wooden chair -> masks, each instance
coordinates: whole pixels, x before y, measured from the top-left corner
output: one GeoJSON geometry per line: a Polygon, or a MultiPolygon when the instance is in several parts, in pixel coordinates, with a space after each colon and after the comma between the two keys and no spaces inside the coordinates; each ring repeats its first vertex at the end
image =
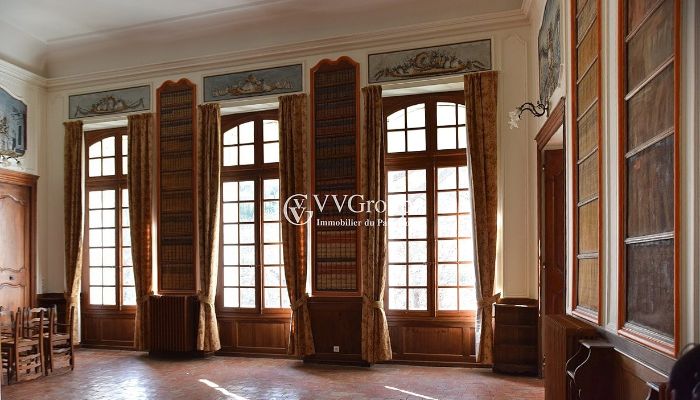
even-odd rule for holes
{"type": "MultiPolygon", "coordinates": [[[[10,349],[13,353],[12,358],[12,368],[17,382],[34,379],[44,374],[44,361],[43,340],[45,325],[45,309],[41,308],[18,309],[15,324],[15,334],[12,343],[9,343],[10,349]]],[[[5,346],[5,342],[1,345],[5,346]]]]}
{"type": "Polygon", "coordinates": [[[60,368],[67,368],[74,369],[73,325],[74,321],[74,312],[75,308],[71,307],[67,323],[59,323],[58,319],[56,306],[49,309],[49,324],[47,332],[44,333],[44,342],[46,374],[60,368]]]}
{"type": "Polygon", "coordinates": [[[14,328],[15,320],[15,315],[12,311],[6,310],[0,310],[0,356],[2,364],[2,367],[0,379],[3,383],[8,384],[10,383],[10,379],[12,375],[12,359],[13,353],[10,346],[14,339],[15,327],[14,328]]]}

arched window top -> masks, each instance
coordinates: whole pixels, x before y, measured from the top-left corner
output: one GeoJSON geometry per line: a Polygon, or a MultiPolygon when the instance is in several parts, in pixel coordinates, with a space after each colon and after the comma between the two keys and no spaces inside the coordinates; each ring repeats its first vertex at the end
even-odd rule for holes
{"type": "Polygon", "coordinates": [[[466,124],[466,110],[464,105],[455,102],[441,101],[422,101],[416,100],[416,103],[400,108],[387,116],[387,153],[402,153],[464,149],[467,145],[466,124]]]}
{"type": "Polygon", "coordinates": [[[128,163],[127,159],[128,147],[128,136],[119,131],[88,144],[88,163],[87,168],[88,178],[107,177],[115,177],[121,175],[126,175],[128,171],[128,163]],[[121,161],[121,165],[117,164],[121,161]]]}
{"type": "Polygon", "coordinates": [[[274,119],[255,119],[242,122],[232,127],[223,133],[223,166],[227,167],[248,166],[258,164],[267,164],[279,162],[279,128],[278,121],[274,119]]]}

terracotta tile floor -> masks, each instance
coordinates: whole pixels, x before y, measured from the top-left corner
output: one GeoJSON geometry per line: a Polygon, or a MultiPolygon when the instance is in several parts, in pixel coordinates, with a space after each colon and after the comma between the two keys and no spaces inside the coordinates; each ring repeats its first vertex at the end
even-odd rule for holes
{"type": "Polygon", "coordinates": [[[402,399],[532,400],[545,398],[542,381],[534,378],[510,377],[493,374],[490,370],[392,365],[376,365],[370,368],[342,367],[304,364],[298,361],[278,359],[223,357],[182,361],[152,359],[141,353],[118,351],[81,349],[77,353],[77,365],[74,371],[33,381],[2,387],[2,400],[23,399],[169,399],[235,399],[402,399]]]}

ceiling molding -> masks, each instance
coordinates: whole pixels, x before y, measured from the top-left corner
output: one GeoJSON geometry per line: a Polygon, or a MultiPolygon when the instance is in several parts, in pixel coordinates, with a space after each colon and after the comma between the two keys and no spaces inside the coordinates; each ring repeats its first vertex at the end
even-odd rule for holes
{"type": "Polygon", "coordinates": [[[48,79],[45,78],[27,70],[4,60],[0,58],[0,74],[2,74],[21,81],[26,83],[44,88],[48,86],[48,79]]]}
{"type": "Polygon", "coordinates": [[[301,42],[294,44],[281,45],[212,55],[117,69],[48,79],[48,88],[53,91],[75,89],[83,87],[112,84],[116,81],[146,79],[158,76],[228,68],[229,69],[254,63],[263,63],[305,57],[313,54],[343,52],[360,49],[407,43],[441,38],[451,36],[457,36],[495,30],[527,26],[529,22],[528,16],[523,12],[524,6],[521,9],[407,26],[378,31],[301,42]]]}

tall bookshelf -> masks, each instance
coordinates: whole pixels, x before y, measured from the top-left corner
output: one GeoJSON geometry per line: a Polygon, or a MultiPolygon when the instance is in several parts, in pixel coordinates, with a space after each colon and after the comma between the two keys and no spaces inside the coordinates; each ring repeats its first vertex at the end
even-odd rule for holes
{"type": "MultiPolygon", "coordinates": [[[[359,164],[359,64],[348,57],[342,57],[335,61],[321,60],[311,71],[312,156],[312,193],[323,197],[327,195],[351,196],[359,192],[358,168],[359,164]]],[[[359,238],[359,227],[346,222],[357,221],[357,216],[345,206],[340,212],[330,198],[322,211],[314,204],[315,219],[312,229],[313,294],[343,294],[352,295],[360,292],[359,238]],[[333,221],[345,221],[346,225],[334,226],[333,221]],[[319,226],[319,222],[329,222],[329,225],[319,226]]]]}
{"type": "Polygon", "coordinates": [[[163,294],[192,294],[197,292],[197,278],[196,181],[195,168],[196,146],[196,85],[185,78],[176,82],[167,81],[157,90],[158,186],[158,282],[159,292],[163,294]]]}

